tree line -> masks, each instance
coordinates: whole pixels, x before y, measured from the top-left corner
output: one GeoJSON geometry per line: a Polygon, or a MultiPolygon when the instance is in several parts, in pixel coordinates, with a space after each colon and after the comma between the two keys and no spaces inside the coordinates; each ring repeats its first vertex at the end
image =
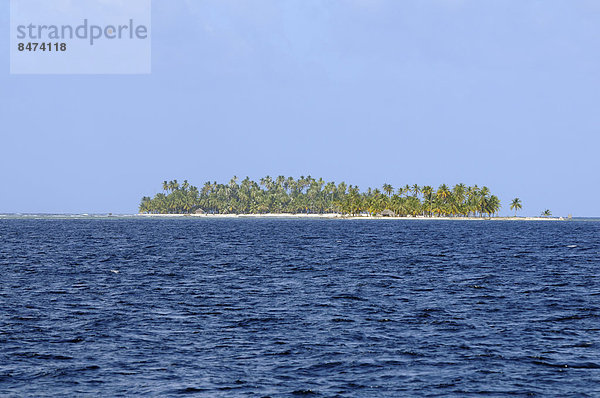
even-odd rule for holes
{"type": "Polygon", "coordinates": [[[452,187],[443,184],[436,188],[430,186],[408,185],[396,188],[389,184],[384,184],[381,189],[369,189],[361,192],[357,186],[325,181],[321,178],[315,179],[310,176],[297,178],[280,176],[274,178],[267,176],[256,182],[247,177],[241,181],[235,175],[228,184],[207,181],[201,189],[189,184],[187,180],[180,184],[177,180],[164,181],[162,187],[164,192],[158,193],[153,197],[143,196],[139,208],[140,213],[157,214],[191,214],[199,211],[211,214],[236,214],[297,213],[316,214],[336,213],[345,215],[378,214],[402,216],[437,216],[464,217],[471,216],[490,217],[496,214],[501,206],[499,198],[491,193],[487,187],[469,186],[457,184],[452,187]]]}

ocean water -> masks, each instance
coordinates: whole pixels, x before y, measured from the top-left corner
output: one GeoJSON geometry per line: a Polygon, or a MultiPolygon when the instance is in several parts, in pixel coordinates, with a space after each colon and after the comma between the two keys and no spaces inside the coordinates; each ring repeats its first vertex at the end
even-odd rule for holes
{"type": "Polygon", "coordinates": [[[600,396],[600,222],[496,222],[356,220],[249,220],[78,218],[41,218],[0,219],[0,395],[5,396],[160,396],[193,395],[215,397],[264,396],[379,397],[424,396],[600,396]]]}

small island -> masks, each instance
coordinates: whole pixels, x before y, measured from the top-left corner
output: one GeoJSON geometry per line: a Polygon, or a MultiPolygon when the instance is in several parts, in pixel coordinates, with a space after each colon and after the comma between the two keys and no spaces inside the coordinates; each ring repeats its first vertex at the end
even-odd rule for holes
{"type": "MultiPolygon", "coordinates": [[[[500,199],[485,186],[457,184],[452,187],[443,184],[436,188],[429,186],[411,185],[395,188],[389,184],[384,184],[381,189],[377,188],[361,191],[358,186],[324,181],[322,178],[316,179],[310,176],[297,178],[280,176],[274,178],[267,176],[256,182],[247,177],[240,181],[235,175],[228,183],[206,182],[201,189],[189,184],[187,180],[180,184],[177,180],[162,182],[163,191],[153,197],[143,196],[139,208],[140,214],[161,215],[267,215],[271,214],[284,215],[312,215],[390,217],[451,218],[479,218],[496,216],[501,207],[500,199]]],[[[521,208],[521,202],[517,197],[510,208],[516,211],[521,208]]]]}

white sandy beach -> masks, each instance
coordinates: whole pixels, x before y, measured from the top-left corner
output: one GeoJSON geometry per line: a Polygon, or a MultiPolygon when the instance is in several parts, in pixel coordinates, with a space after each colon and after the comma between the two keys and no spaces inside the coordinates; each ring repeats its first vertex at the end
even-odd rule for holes
{"type": "Polygon", "coordinates": [[[282,213],[269,213],[265,214],[138,214],[136,216],[152,218],[178,218],[182,217],[193,218],[226,219],[249,218],[291,219],[333,219],[356,220],[415,220],[450,221],[565,221],[564,217],[494,217],[490,218],[484,217],[426,217],[422,216],[410,217],[394,217],[372,216],[363,215],[361,216],[346,216],[339,214],[308,214],[300,213],[296,214],[282,213]]]}

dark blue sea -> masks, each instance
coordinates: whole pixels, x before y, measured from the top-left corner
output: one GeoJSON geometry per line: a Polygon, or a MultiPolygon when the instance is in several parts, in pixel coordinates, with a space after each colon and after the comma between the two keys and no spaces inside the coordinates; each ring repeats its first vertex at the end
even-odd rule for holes
{"type": "Polygon", "coordinates": [[[600,397],[600,222],[328,220],[76,218],[8,218],[0,220],[0,396],[166,396],[193,395],[210,397],[269,396],[361,397],[444,396],[521,396],[600,397]]]}

